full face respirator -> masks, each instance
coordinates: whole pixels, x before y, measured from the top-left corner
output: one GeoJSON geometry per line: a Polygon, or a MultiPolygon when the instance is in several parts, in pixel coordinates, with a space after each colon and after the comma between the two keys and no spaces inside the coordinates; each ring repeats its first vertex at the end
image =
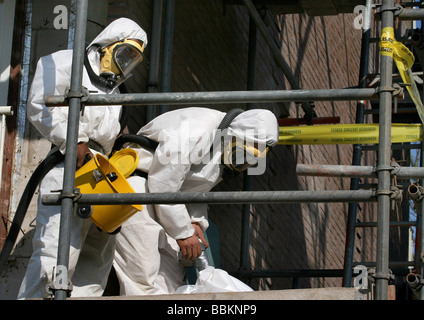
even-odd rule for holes
{"type": "Polygon", "coordinates": [[[135,67],[139,63],[144,59],[142,55],[144,51],[145,45],[141,40],[131,39],[123,39],[103,48],[97,45],[92,45],[100,47],[97,49],[100,54],[100,72],[99,76],[95,75],[91,67],[86,54],[85,61],[84,63],[89,74],[91,81],[100,86],[110,90],[114,89],[131,76],[131,72],[135,67]]]}
{"type": "Polygon", "coordinates": [[[270,147],[260,148],[256,144],[245,141],[237,141],[240,139],[233,137],[232,141],[228,141],[224,143],[223,156],[223,163],[230,169],[238,172],[242,172],[249,168],[257,165],[259,160],[264,159],[266,155],[270,149],[270,147]]]}

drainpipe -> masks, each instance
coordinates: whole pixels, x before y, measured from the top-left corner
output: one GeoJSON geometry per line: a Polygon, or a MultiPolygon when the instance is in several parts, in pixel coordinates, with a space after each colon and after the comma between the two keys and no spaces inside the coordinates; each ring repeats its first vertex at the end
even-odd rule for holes
{"type": "MultiPolygon", "coordinates": [[[[161,46],[161,39],[163,4],[163,0],[154,0],[153,5],[152,36],[151,34],[150,49],[149,72],[148,77],[147,92],[149,93],[158,91],[159,83],[159,65],[161,46]]],[[[156,115],[156,106],[152,105],[148,105],[146,111],[146,123],[152,120],[156,115]]]]}
{"type": "MultiPolygon", "coordinates": [[[[268,31],[266,26],[255,7],[251,0],[242,0],[248,11],[250,16],[254,21],[269,47],[274,58],[276,62],[281,69],[289,82],[292,89],[301,89],[297,81],[291,71],[289,66],[282,55],[273,38],[268,31]]],[[[314,115],[314,111],[309,102],[302,103],[302,108],[305,113],[305,117],[308,122],[311,122],[314,115]]]]}
{"type": "MultiPolygon", "coordinates": [[[[174,26],[175,4],[175,0],[166,0],[165,9],[165,18],[164,35],[163,54],[162,65],[161,88],[161,92],[170,92],[171,86],[172,59],[173,40],[174,32],[174,26]]],[[[167,112],[169,109],[169,105],[160,105],[160,114],[167,112]]]]}
{"type": "MultiPolygon", "coordinates": [[[[11,106],[1,106],[0,109],[1,121],[0,146],[0,177],[2,177],[3,162],[4,148],[5,137],[6,129],[6,116],[10,116],[13,115],[13,111],[11,106]]],[[[1,184],[0,186],[0,192],[1,190],[1,184]]]]}

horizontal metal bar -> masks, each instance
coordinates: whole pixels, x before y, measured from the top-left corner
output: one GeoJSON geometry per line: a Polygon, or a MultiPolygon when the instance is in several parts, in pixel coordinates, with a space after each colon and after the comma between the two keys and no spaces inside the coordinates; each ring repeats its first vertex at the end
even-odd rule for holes
{"type": "Polygon", "coordinates": [[[403,9],[399,14],[398,16],[400,20],[424,20],[424,9],[403,9]]]}
{"type": "MultiPolygon", "coordinates": [[[[373,88],[335,89],[311,90],[274,90],[252,91],[227,91],[205,92],[179,92],[118,94],[111,95],[107,94],[91,94],[84,101],[84,105],[117,105],[121,104],[126,105],[170,105],[193,104],[206,104],[213,103],[217,104],[226,103],[252,103],[293,102],[320,101],[342,101],[368,99],[378,99],[377,90],[373,88]]],[[[68,104],[67,97],[63,95],[57,95],[53,96],[47,96],[45,102],[47,106],[65,106],[68,104]]]]}
{"type": "MultiPolygon", "coordinates": [[[[393,221],[395,222],[390,222],[390,227],[412,227],[417,225],[416,221],[393,221]]],[[[377,222],[358,222],[354,225],[357,227],[362,227],[360,228],[369,227],[377,227],[377,222]]]]}
{"type": "MultiPolygon", "coordinates": [[[[376,201],[375,191],[370,190],[335,190],[331,191],[247,191],[215,192],[190,192],[168,193],[149,193],[103,194],[84,194],[77,200],[78,204],[104,205],[125,204],[172,204],[195,203],[226,204],[249,203],[253,204],[262,203],[295,203],[300,202],[304,203],[317,202],[369,202],[376,201]]],[[[42,203],[46,205],[58,205],[60,202],[60,194],[43,195],[42,203]]]]}
{"type": "MultiPolygon", "coordinates": [[[[344,277],[344,269],[310,269],[276,270],[264,269],[262,270],[242,270],[231,272],[229,273],[234,276],[246,278],[297,278],[328,277],[344,277]]],[[[390,267],[395,268],[413,266],[413,262],[397,262],[389,263],[390,267]]],[[[354,263],[354,265],[362,265],[366,266],[371,267],[375,266],[375,261],[370,263],[354,263]]],[[[408,274],[409,271],[400,272],[399,270],[392,272],[397,275],[408,274]]]]}
{"type": "MultiPolygon", "coordinates": [[[[304,125],[308,124],[306,119],[302,118],[281,118],[279,119],[278,120],[278,124],[281,126],[291,126],[304,125]]],[[[312,124],[339,124],[340,122],[340,117],[316,117],[312,119],[312,124]]]]}
{"type": "MultiPolygon", "coordinates": [[[[297,175],[304,176],[316,176],[339,177],[348,177],[377,178],[377,167],[371,166],[363,166],[341,165],[325,165],[297,164],[296,171],[297,175]]],[[[412,179],[410,178],[423,179],[424,177],[424,167],[399,167],[395,175],[401,179],[412,179]]]]}
{"type": "MultiPolygon", "coordinates": [[[[421,143],[411,144],[399,144],[395,143],[397,144],[392,144],[391,147],[392,150],[403,150],[420,149],[421,147],[421,143]]],[[[362,151],[375,151],[378,149],[378,145],[363,145],[362,147],[362,151]]]]}
{"type": "MultiPolygon", "coordinates": [[[[389,263],[389,267],[392,268],[413,267],[415,262],[413,261],[390,261],[389,263]]],[[[355,266],[362,265],[366,267],[371,268],[376,266],[376,262],[355,262],[354,264],[355,266]]]]}

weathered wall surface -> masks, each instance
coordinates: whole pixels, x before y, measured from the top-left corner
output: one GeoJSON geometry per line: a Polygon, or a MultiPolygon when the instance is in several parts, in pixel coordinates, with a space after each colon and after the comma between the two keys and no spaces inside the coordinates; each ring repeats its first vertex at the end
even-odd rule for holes
{"type": "MultiPolygon", "coordinates": [[[[176,1],[172,69],[171,91],[198,91],[245,90],[247,86],[249,15],[243,6],[224,5],[224,1],[200,0],[176,1]]],[[[269,269],[276,270],[301,269],[343,269],[348,204],[287,204],[251,205],[249,264],[253,270],[269,269]]],[[[276,16],[267,12],[265,20],[301,88],[308,89],[344,88],[358,85],[361,32],[353,27],[354,14],[320,17],[310,17],[306,15],[292,15],[276,16]]],[[[304,146],[285,146],[279,145],[272,150],[267,158],[267,173],[253,178],[253,190],[348,190],[350,179],[298,177],[295,172],[297,163],[326,164],[350,164],[352,160],[352,145],[304,146]]],[[[241,219],[241,205],[210,205],[210,218],[219,230],[220,254],[220,267],[230,272],[238,271],[240,265],[241,219]]],[[[100,12],[89,25],[89,37],[93,37],[106,22],[122,16],[132,18],[142,26],[151,38],[152,1],[129,1],[103,1],[100,12]]],[[[291,89],[281,70],[277,66],[262,36],[258,31],[256,66],[256,90],[291,89]]],[[[63,41],[50,42],[46,48],[47,39],[58,30],[48,30],[51,23],[41,11],[37,14],[33,28],[32,69],[40,55],[63,48],[63,41]]],[[[316,102],[315,107],[318,117],[339,116],[341,123],[354,123],[356,102],[316,102]]],[[[355,261],[372,261],[375,257],[375,229],[366,229],[357,231],[355,261]]],[[[27,234],[16,254],[15,279],[22,276],[31,251],[29,238],[34,217],[34,211],[24,227],[27,234]]],[[[147,47],[143,64],[127,83],[131,92],[146,92],[151,48],[147,47]]],[[[269,108],[279,117],[299,118],[304,115],[299,105],[292,103],[275,103],[271,104],[254,104],[258,108],[269,108]]],[[[289,278],[252,279],[249,283],[254,289],[261,290],[291,288],[293,279],[289,278]]],[[[304,278],[299,283],[301,287],[342,286],[342,278],[304,278]]],[[[145,122],[145,107],[131,107],[132,116],[129,125],[129,132],[136,132],[145,122]]],[[[242,190],[242,176],[229,181],[223,181],[215,191],[242,190]]],[[[365,221],[373,220],[375,206],[361,203],[358,219],[365,221]]],[[[35,156],[30,146],[26,144],[27,166],[33,168],[46,153],[35,156]]],[[[32,145],[39,139],[34,129],[28,128],[27,136],[32,145]]],[[[371,153],[364,153],[364,165],[375,165],[375,160],[371,153]]],[[[208,107],[226,110],[245,105],[212,105],[208,107]]],[[[18,280],[6,280],[7,293],[17,291],[10,285],[18,280]]]]}

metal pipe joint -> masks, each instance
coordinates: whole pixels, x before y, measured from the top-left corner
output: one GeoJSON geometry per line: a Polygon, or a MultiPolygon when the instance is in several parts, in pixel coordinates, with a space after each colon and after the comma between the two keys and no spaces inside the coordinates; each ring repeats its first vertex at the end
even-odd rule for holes
{"type": "Polygon", "coordinates": [[[412,291],[414,295],[416,298],[420,298],[420,292],[422,288],[424,281],[421,276],[414,273],[409,273],[406,277],[406,281],[409,287],[412,291]]]}
{"type": "Polygon", "coordinates": [[[414,202],[418,202],[422,201],[424,194],[424,188],[418,184],[416,183],[412,184],[408,187],[408,192],[409,196],[414,202]]]}

